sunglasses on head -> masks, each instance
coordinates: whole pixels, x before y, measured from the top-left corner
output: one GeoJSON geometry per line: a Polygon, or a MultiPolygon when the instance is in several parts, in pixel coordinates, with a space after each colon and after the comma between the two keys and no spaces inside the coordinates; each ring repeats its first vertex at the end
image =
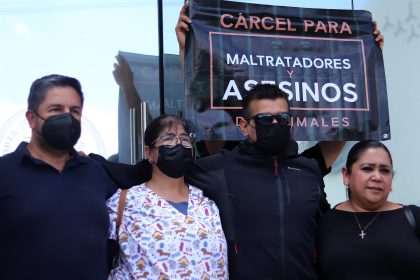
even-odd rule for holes
{"type": "Polygon", "coordinates": [[[262,113],[264,114],[257,114],[245,119],[248,121],[252,119],[254,119],[256,125],[265,125],[272,124],[274,120],[274,119],[280,124],[289,125],[290,123],[290,114],[286,113],[272,114],[266,114],[262,113]]]}

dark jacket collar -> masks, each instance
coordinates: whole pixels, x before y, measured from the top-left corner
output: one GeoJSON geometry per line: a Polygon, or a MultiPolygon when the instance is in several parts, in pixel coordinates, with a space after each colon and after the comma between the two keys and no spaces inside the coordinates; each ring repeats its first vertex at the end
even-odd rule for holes
{"type": "MultiPolygon", "coordinates": [[[[261,153],[255,145],[248,140],[246,140],[238,145],[235,149],[236,149],[242,153],[251,155],[254,157],[264,159],[273,159],[269,156],[267,156],[261,153]]],[[[278,156],[278,159],[283,160],[297,157],[298,155],[298,146],[297,142],[291,139],[288,144],[288,146],[285,154],[281,155],[278,156]]]]}

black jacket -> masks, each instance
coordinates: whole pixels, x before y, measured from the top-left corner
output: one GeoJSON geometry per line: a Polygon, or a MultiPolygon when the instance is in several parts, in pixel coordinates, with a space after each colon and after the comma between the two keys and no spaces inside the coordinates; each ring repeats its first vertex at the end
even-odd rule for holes
{"type": "MultiPolygon", "coordinates": [[[[195,161],[186,178],[189,183],[202,189],[205,195],[214,200],[219,208],[224,231],[228,241],[229,265],[230,279],[298,279],[317,279],[315,268],[315,235],[319,213],[329,208],[324,191],[322,175],[328,172],[318,146],[308,150],[301,156],[297,155],[297,144],[292,140],[286,156],[276,160],[264,156],[250,143],[243,143],[231,151],[227,151],[195,161]]],[[[147,163],[143,161],[136,165],[123,168],[119,165],[105,163],[112,176],[122,185],[134,185],[146,180],[144,176],[147,163]]]]}
{"type": "MultiPolygon", "coordinates": [[[[224,231],[229,244],[229,265],[230,279],[298,279],[317,279],[315,270],[314,243],[317,221],[320,211],[324,211],[329,208],[324,191],[321,169],[316,161],[297,155],[297,146],[295,142],[291,142],[287,156],[276,160],[263,156],[251,143],[242,143],[232,151],[227,151],[195,161],[194,165],[189,174],[188,179],[190,183],[201,188],[207,196],[216,202],[220,211],[224,231]]],[[[325,163],[321,166],[325,174],[325,163]]],[[[314,149],[307,152],[314,154],[314,149]]]]}

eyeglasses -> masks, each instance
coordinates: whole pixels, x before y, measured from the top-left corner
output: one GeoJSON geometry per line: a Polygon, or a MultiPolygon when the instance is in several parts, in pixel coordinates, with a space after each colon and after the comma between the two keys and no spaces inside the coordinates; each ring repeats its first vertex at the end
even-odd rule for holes
{"type": "Polygon", "coordinates": [[[262,113],[264,114],[257,114],[246,119],[249,123],[249,120],[254,119],[256,125],[267,125],[273,123],[274,119],[280,124],[289,125],[290,123],[290,114],[286,113],[272,114],[268,114],[262,113]]]}
{"type": "Polygon", "coordinates": [[[172,147],[176,145],[177,145],[178,141],[185,147],[188,148],[192,148],[192,144],[191,140],[189,136],[180,136],[178,137],[174,135],[163,135],[159,137],[152,142],[151,145],[153,145],[159,140],[161,141],[163,145],[172,147]]]}

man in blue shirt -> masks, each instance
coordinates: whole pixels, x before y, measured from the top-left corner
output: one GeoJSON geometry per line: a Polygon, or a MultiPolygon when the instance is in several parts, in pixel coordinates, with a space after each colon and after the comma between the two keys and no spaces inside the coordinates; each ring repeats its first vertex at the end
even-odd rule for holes
{"type": "Polygon", "coordinates": [[[32,134],[30,143],[22,142],[15,151],[0,158],[0,279],[17,280],[30,279],[91,280],[107,278],[107,266],[106,249],[109,221],[105,202],[115,190],[114,184],[99,163],[87,157],[80,157],[73,147],[80,136],[83,101],[83,95],[80,84],[75,78],[58,75],[49,75],[34,81],[30,90],[26,115],[32,134]]]}

